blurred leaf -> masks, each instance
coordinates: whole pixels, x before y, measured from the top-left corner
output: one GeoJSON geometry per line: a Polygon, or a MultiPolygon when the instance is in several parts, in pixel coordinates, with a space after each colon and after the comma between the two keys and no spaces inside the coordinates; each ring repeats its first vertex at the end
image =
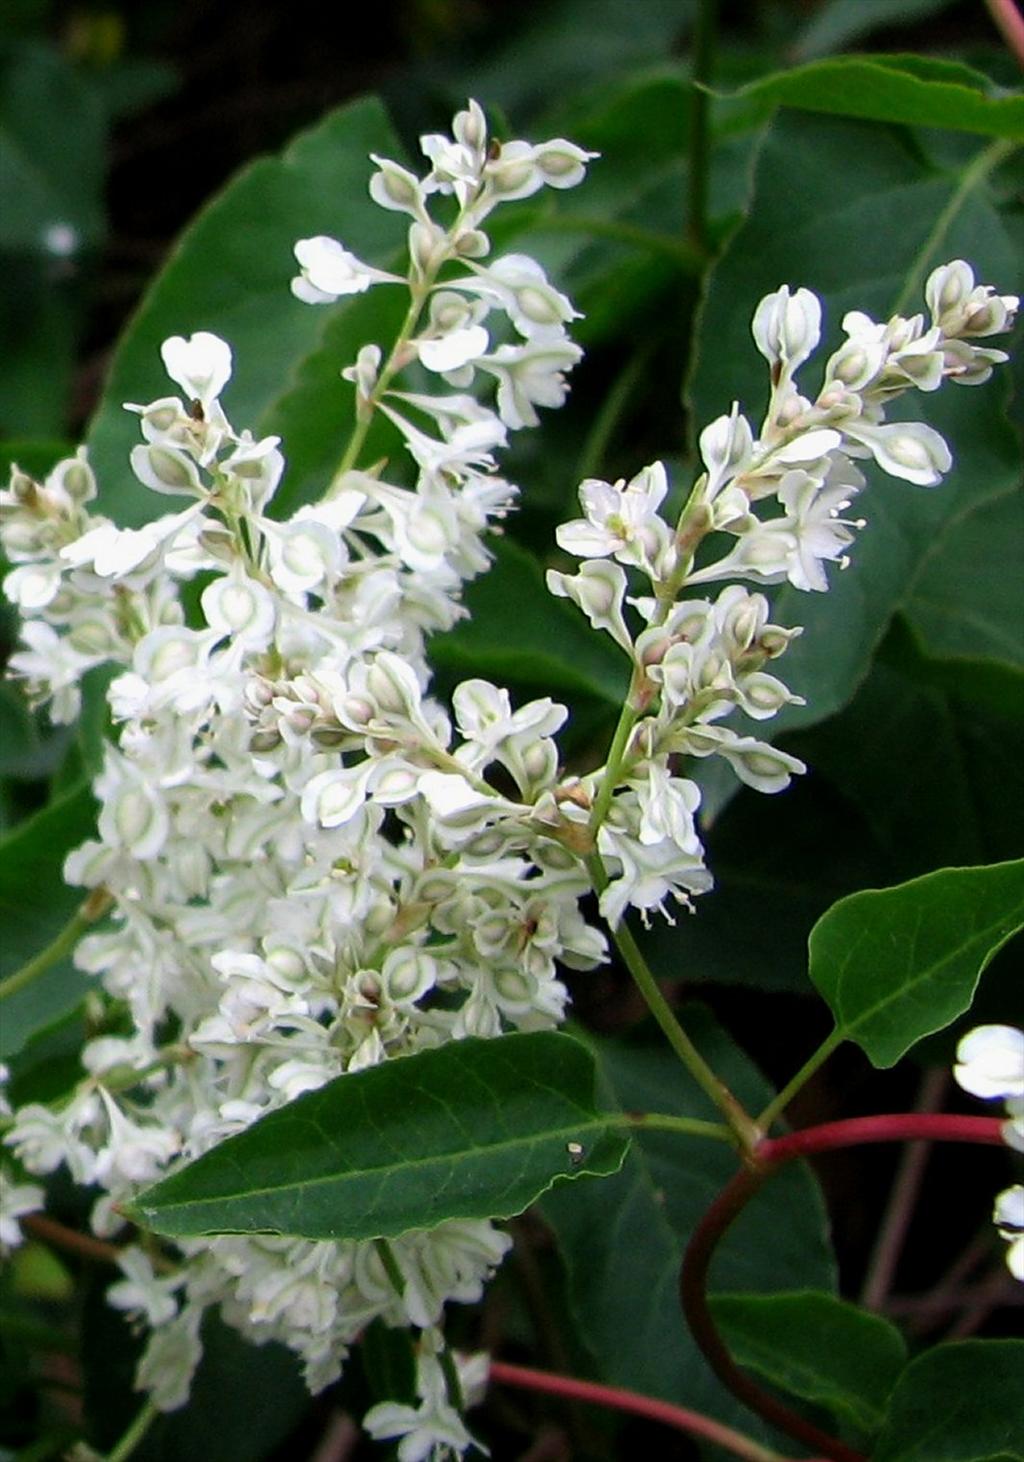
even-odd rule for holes
{"type": "Polygon", "coordinates": [[[628,1144],[622,1130],[594,1107],[595,1064],[589,1051],[569,1035],[540,1031],[492,1040],[466,1039],[343,1076],[275,1111],[138,1196],[131,1210],[145,1226],[176,1236],[221,1232],[276,1233],[322,1239],[390,1237],[450,1220],[513,1216],[553,1185],[565,1180],[618,1171],[628,1144]]]}
{"type": "Polygon", "coordinates": [[[452,93],[458,99],[470,93],[490,107],[497,107],[520,117],[583,84],[616,79],[626,70],[665,60],[685,31],[693,11],[692,0],[645,0],[641,6],[629,0],[549,0],[520,21],[506,43],[489,46],[485,61],[474,63],[453,78],[452,93]]]}
{"type": "MultiPolygon", "coordinates": [[[[125,525],[138,524],[165,511],[165,500],[132,480],[127,459],[138,438],[138,418],[123,411],[122,402],[152,400],[173,390],[163,371],[159,351],[164,338],[201,329],[222,335],[234,351],[234,375],[225,394],[225,407],[236,426],[261,431],[286,395],[295,397],[297,375],[306,359],[320,350],[326,333],[354,302],[324,308],[304,305],[289,294],[289,281],[296,269],[291,249],[298,238],[320,234],[339,236],[359,257],[385,264],[403,236],[395,217],[371,202],[367,191],[372,169],[368,153],[402,154],[379,101],[367,99],[343,107],[294,140],[279,156],[262,158],[246,167],[192,221],[119,342],[102,401],[88,431],[91,458],[100,486],[100,508],[125,525]]],[[[330,400],[318,398],[318,428],[336,433],[339,456],[349,416],[332,417],[330,400]]],[[[335,388],[340,391],[337,373],[352,357],[338,355],[332,367],[335,388]]],[[[284,440],[285,456],[307,450],[302,441],[284,440]]]]}
{"type": "Polygon", "coordinates": [[[111,118],[120,118],[132,115],[145,109],[173,94],[181,82],[175,67],[166,62],[143,58],[123,58],[93,69],[88,75],[88,83],[100,99],[105,110],[111,118]]]}
{"type": "Polygon", "coordinates": [[[464,597],[469,616],[448,633],[434,637],[429,644],[432,664],[466,678],[475,675],[523,685],[549,686],[564,694],[578,693],[595,696],[618,708],[627,687],[629,666],[625,656],[607,637],[592,630],[580,611],[566,601],[553,598],[546,587],[542,568],[532,556],[505,538],[492,543],[496,561],[489,572],[469,584],[464,597]]]}
{"type": "Polygon", "coordinates": [[[59,1257],[43,1244],[30,1241],[18,1247],[11,1257],[12,1269],[12,1291],[14,1295],[30,1300],[67,1301],[72,1297],[74,1290],[73,1279],[59,1257]]]}
{"type": "Polygon", "coordinates": [[[903,611],[924,652],[932,662],[933,675],[941,667],[946,685],[970,694],[972,689],[1003,710],[1024,718],[1024,572],[1024,496],[1018,487],[1010,494],[973,507],[954,524],[923,563],[903,611]]]}
{"type": "MultiPolygon", "coordinates": [[[[88,788],[82,788],[29,819],[0,842],[0,924],[4,932],[0,945],[0,977],[9,975],[43,950],[60,932],[84,899],[84,891],[64,884],[61,870],[65,854],[95,831],[94,801],[88,788]]],[[[81,999],[89,983],[64,960],[3,1003],[0,1025],[0,1060],[15,1054],[35,1032],[55,1022],[81,999]]]]}
{"type": "Polygon", "coordinates": [[[744,88],[742,95],[811,111],[905,125],[954,129],[991,137],[1017,139],[1024,137],[1024,95],[993,95],[986,77],[962,65],[917,57],[872,55],[820,61],[765,77],[744,88]]]}
{"type": "MultiPolygon", "coordinates": [[[[1024,724],[962,702],[973,683],[957,664],[923,661],[894,626],[881,648],[882,663],[876,662],[851,703],[840,714],[787,744],[858,807],[887,856],[892,876],[902,880],[936,868],[1009,860],[1021,852],[1022,814],[1024,810],[1024,724]]],[[[820,837],[838,839],[837,823],[820,837]]]]}
{"type": "MultiPolygon", "coordinates": [[[[689,391],[694,431],[727,410],[734,399],[755,419],[766,397],[767,372],[751,341],[749,322],[758,299],[784,282],[809,286],[823,297],[828,331],[823,351],[839,343],[839,322],[849,308],[887,315],[906,286],[947,257],[970,258],[982,278],[1000,283],[1017,277],[1017,253],[979,175],[965,188],[962,170],[937,176],[893,128],[783,112],[769,128],[758,162],[750,214],[712,269],[699,325],[698,352],[689,391]]],[[[774,595],[773,618],[806,628],[785,656],[784,677],[809,703],[785,709],[773,724],[778,728],[808,725],[830,714],[851,698],[892,615],[904,603],[918,567],[948,531],[952,545],[967,509],[1005,494],[1020,477],[1020,449],[1003,410],[1008,382],[997,380],[973,390],[948,386],[940,393],[899,403],[904,414],[923,416],[952,442],[956,465],[942,486],[928,492],[884,478],[856,500],[868,523],[855,544],[851,572],[833,574],[829,594],[802,593],[785,584],[774,595]]]]}
{"type": "Polygon", "coordinates": [[[840,1036],[858,1042],[876,1067],[893,1066],[917,1040],[943,1028],[970,1006],[979,977],[995,953],[1024,925],[1024,859],[987,867],[943,869],[890,889],[861,891],[840,901],[817,923],[809,939],[809,976],[832,1009],[840,1036]]]}
{"type": "MultiPolygon", "coordinates": [[[[541,1210],[553,1229],[567,1269],[569,1302],[600,1379],[694,1407],[753,1430],[759,1426],[712,1375],[682,1319],[678,1293],[679,1272],[685,1243],[710,1203],[736,1170],[737,1157],[727,1144],[672,1133],[638,1132],[620,1172],[598,1184],[552,1190],[542,1199],[541,1210]]],[[[821,1194],[809,1169],[795,1165],[766,1187],[737,1221],[722,1246],[712,1274],[713,1290],[762,1291],[779,1287],[832,1289],[835,1279],[821,1194]]],[[[609,1099],[627,1111],[666,1111],[708,1119],[716,1115],[707,1098],[694,1087],[672,1053],[663,1047],[589,1038],[609,1099]]],[[[769,1086],[703,1007],[689,1006],[680,1013],[683,1025],[715,1070],[745,1104],[757,1111],[770,1096],[769,1086]]]]}
{"type": "Polygon", "coordinates": [[[793,1396],[822,1405],[835,1417],[865,1433],[877,1432],[885,1416],[887,1400],[906,1362],[906,1346],[898,1330],[887,1320],[827,1293],[803,1292],[762,1295],[720,1295],[711,1300],[712,1313],[735,1360],[793,1396]]]}
{"type": "Polygon", "coordinates": [[[715,887],[698,902],[694,917],[674,928],[658,919],[649,931],[638,931],[641,947],[657,975],[664,980],[734,985],[765,990],[810,993],[806,970],[807,938],[815,922],[837,898],[885,878],[889,870],[863,824],[850,807],[813,774],[796,782],[782,797],[767,798],[744,787],[704,832],[708,866],[714,871],[715,887]]]}
{"type": "Polygon", "coordinates": [[[89,86],[54,48],[19,42],[0,47],[0,251],[23,250],[53,258],[62,256],[46,232],[57,223],[75,231],[75,251],[98,244],[103,232],[102,193],[105,169],[105,128],[103,111],[89,86]]]}
{"type": "MultiPolygon", "coordinates": [[[[191,1386],[188,1406],[157,1418],[132,1456],[134,1462],[266,1462],[286,1441],[311,1405],[296,1356],[279,1343],[250,1344],[211,1308],[204,1315],[201,1331],[203,1354],[191,1386]]],[[[84,1373],[86,1414],[91,1424],[90,1441],[105,1452],[114,1446],[139,1410],[140,1398],[133,1388],[136,1365],[143,1347],[125,1315],[106,1304],[103,1292],[116,1275],[98,1272],[86,1292],[82,1318],[82,1365],[84,1373]]]]}
{"type": "Polygon", "coordinates": [[[0,362],[0,435],[56,435],[63,430],[80,308],[76,278],[81,258],[97,248],[104,233],[103,195],[106,131],[104,111],[79,73],[52,46],[8,40],[0,46],[0,335],[6,343],[0,362]]]}
{"type": "Polygon", "coordinates": [[[937,1346],[911,1361],[894,1390],[886,1423],[872,1454],[872,1462],[1020,1462],[1024,1457],[1024,1342],[1015,1340],[973,1340],[937,1346]]]}
{"type": "Polygon", "coordinates": [[[929,17],[950,7],[954,0],[871,0],[866,5],[865,0],[825,0],[797,37],[792,53],[793,59],[804,61],[839,49],[881,28],[912,23],[929,17]]]}

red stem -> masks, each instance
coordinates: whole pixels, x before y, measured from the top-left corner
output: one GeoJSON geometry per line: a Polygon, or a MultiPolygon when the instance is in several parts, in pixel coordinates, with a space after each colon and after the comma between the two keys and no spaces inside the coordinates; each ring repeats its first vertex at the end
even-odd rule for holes
{"type": "Polygon", "coordinates": [[[762,1141],[756,1151],[757,1169],[773,1169],[794,1158],[846,1147],[894,1141],[923,1140],[999,1145],[1003,1142],[1001,1120],[996,1118],[935,1113],[900,1113],[848,1119],[820,1125],[762,1141]]]}
{"type": "Polygon", "coordinates": [[[557,1396],[569,1400],[582,1401],[639,1415],[715,1443],[752,1462],[765,1462],[776,1455],[737,1431],[702,1414],[670,1403],[622,1388],[612,1387],[492,1359],[489,1369],[490,1379],[498,1383],[557,1396]]]}
{"type": "Polygon", "coordinates": [[[747,1376],[734,1361],[712,1319],[707,1296],[708,1271],[717,1246],[735,1218],[774,1171],[791,1160],[855,1145],[921,1139],[998,1145],[1003,1141],[1000,1119],[942,1114],[912,1113],[849,1119],[821,1125],[760,1142],[750,1165],[740,1170],[719,1194],[693,1233],[684,1257],[680,1281],[681,1302],[690,1330],[718,1378],[749,1407],[777,1427],[836,1462],[865,1462],[864,1456],[813,1425],[747,1376]]]}
{"type": "Polygon", "coordinates": [[[1013,0],[985,0],[992,18],[1008,47],[1022,67],[1024,67],[1024,18],[1013,0]]]}

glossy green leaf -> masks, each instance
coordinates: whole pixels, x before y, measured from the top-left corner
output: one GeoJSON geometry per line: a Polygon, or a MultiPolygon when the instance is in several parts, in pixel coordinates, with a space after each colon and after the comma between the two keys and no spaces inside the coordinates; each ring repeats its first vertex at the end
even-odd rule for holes
{"type": "Polygon", "coordinates": [[[462,678],[480,674],[503,683],[553,687],[561,694],[582,693],[619,707],[627,687],[629,666],[625,656],[608,637],[593,630],[580,611],[566,601],[554,598],[547,589],[542,568],[530,554],[505,538],[491,545],[496,557],[491,570],[468,586],[464,599],[470,616],[449,633],[434,638],[430,644],[431,663],[462,678]]]}
{"type": "Polygon", "coordinates": [[[606,1175],[619,1169],[628,1144],[622,1130],[594,1107],[595,1062],[585,1046],[561,1033],[514,1034],[494,1041],[467,1039],[340,1078],[274,1112],[138,1196],[132,1215],[148,1227],[177,1236],[224,1232],[275,1233],[322,1239],[390,1237],[455,1219],[504,1218],[520,1212],[554,1183],[586,1175],[606,1175]]]}
{"type": "MultiPolygon", "coordinates": [[[[354,304],[350,301],[327,308],[306,306],[290,295],[289,282],[296,269],[292,248],[298,238],[321,234],[338,236],[361,258],[386,263],[404,235],[394,216],[372,203],[366,190],[373,169],[369,153],[402,154],[379,101],[363,100],[342,108],[294,140],[279,156],[262,158],[245,168],[192,221],[121,339],[102,400],[89,432],[90,453],[99,480],[101,508],[123,523],[137,524],[166,511],[166,500],[135,483],[128,468],[128,453],[138,440],[138,418],[122,410],[123,401],[148,401],[171,391],[158,351],[164,338],[203,329],[222,335],[234,349],[234,375],[223,397],[227,413],[237,427],[261,431],[285,398],[300,389],[298,374],[307,358],[317,353],[334,321],[354,304]]],[[[338,396],[345,402],[337,372],[352,359],[347,354],[332,361],[330,395],[322,399],[322,429],[335,431],[339,456],[351,415],[335,413],[338,396]]],[[[311,386],[317,390],[326,372],[319,372],[311,386]]],[[[286,438],[283,449],[288,457],[293,444],[286,438]]]]}
{"type": "Polygon", "coordinates": [[[909,57],[878,55],[817,61],[795,69],[769,75],[745,88],[742,95],[806,110],[891,123],[959,130],[991,137],[1024,140],[1024,95],[991,93],[986,78],[964,66],[909,57]]]}
{"type": "Polygon", "coordinates": [[[918,1357],[907,1367],[892,1396],[888,1418],[872,1454],[872,1462],[1022,1462],[1024,1448],[1024,1342],[1015,1340],[973,1340],[937,1346],[918,1357]]]}
{"type": "Polygon", "coordinates": [[[712,1300],[712,1314],[735,1361],[792,1395],[821,1405],[838,1419],[867,1434],[877,1431],[885,1416],[887,1400],[906,1362],[906,1346],[898,1330],[888,1321],[827,1293],[802,1292],[763,1295],[719,1295],[712,1300]]]}
{"type": "MultiPolygon", "coordinates": [[[[750,213],[712,270],[699,325],[697,364],[688,390],[695,430],[725,412],[734,400],[757,420],[767,399],[767,370],[750,337],[750,319],[758,298],[785,283],[810,286],[823,298],[826,328],[821,361],[840,339],[841,317],[853,307],[885,319],[899,302],[913,313],[927,270],[949,258],[971,259],[980,278],[1008,287],[1019,272],[1018,256],[989,192],[984,167],[936,170],[892,127],[784,112],[771,125],[758,160],[750,213]]],[[[899,403],[900,413],[926,419],[953,443],[955,467],[940,487],[925,491],[878,474],[856,503],[868,526],[857,536],[849,573],[833,572],[828,594],[809,594],[783,584],[773,597],[774,616],[805,628],[783,663],[784,679],[808,700],[806,706],[786,708],[773,724],[777,730],[816,723],[847,702],[864,673],[891,617],[907,600],[921,564],[947,540],[954,545],[959,521],[969,509],[1005,495],[1020,479],[1020,446],[1005,416],[1007,380],[998,378],[975,390],[948,386],[928,396],[909,396],[899,403]]],[[[810,393],[821,367],[804,367],[810,393]]]]}
{"type": "MultiPolygon", "coordinates": [[[[637,1132],[621,1172],[599,1184],[556,1189],[543,1198],[541,1209],[554,1231],[567,1271],[568,1297],[583,1342],[594,1357],[598,1378],[703,1410],[753,1431],[761,1426],[713,1377],[681,1318],[678,1289],[679,1269],[687,1240],[714,1197],[737,1169],[730,1145],[677,1133],[637,1132]]],[[[713,1290],[768,1291],[778,1287],[830,1290],[836,1282],[821,1193],[809,1169],[794,1164],[765,1187],[725,1238],[711,1276],[713,1290]]],[[[714,1120],[715,1111],[664,1046],[590,1039],[609,1099],[628,1111],[664,1111],[714,1120]]],[[[753,1066],[702,1007],[690,1005],[681,1012],[683,1024],[707,1060],[751,1110],[759,1110],[772,1093],[753,1066]]]]}
{"type": "MultiPolygon", "coordinates": [[[[66,885],[62,878],[63,857],[95,831],[94,801],[88,788],[83,788],[53,804],[17,828],[0,843],[0,977],[11,974],[44,949],[58,935],[84,899],[86,891],[66,885]]],[[[47,1027],[76,1005],[89,985],[65,959],[3,1003],[0,1019],[0,1059],[14,1055],[35,1032],[47,1027]]]]}
{"type": "Polygon", "coordinates": [[[893,1066],[917,1040],[946,1026],[970,1006],[979,977],[995,953],[1024,923],[1024,859],[985,867],[943,869],[889,889],[861,891],[838,902],[815,926],[809,940],[809,977],[832,1008],[840,1036],[858,1043],[877,1067],[893,1066]]]}

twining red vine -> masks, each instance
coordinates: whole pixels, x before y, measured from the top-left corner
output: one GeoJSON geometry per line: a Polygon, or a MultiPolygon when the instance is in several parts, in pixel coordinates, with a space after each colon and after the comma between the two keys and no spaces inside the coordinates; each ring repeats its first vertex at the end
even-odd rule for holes
{"type": "Polygon", "coordinates": [[[690,1330],[719,1380],[752,1410],[789,1435],[815,1449],[832,1462],[867,1462],[863,1455],[800,1416],[751,1379],[733,1359],[712,1319],[707,1292],[708,1271],[717,1246],[737,1216],[772,1174],[789,1161],[840,1148],[895,1141],[925,1140],[996,1145],[1002,1144],[1002,1122],[996,1118],[927,1113],[902,1113],[841,1120],[762,1140],[742,1168],[721,1191],[696,1228],[685,1253],[680,1278],[681,1302],[690,1330]]]}

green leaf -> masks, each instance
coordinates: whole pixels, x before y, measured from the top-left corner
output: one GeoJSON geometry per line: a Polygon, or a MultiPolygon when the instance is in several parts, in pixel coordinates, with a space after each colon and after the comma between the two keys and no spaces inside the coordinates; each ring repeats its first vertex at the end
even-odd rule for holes
{"type": "Polygon", "coordinates": [[[944,1027],[970,1007],[980,974],[997,951],[1024,923],[1024,859],[985,867],[940,870],[889,889],[861,891],[840,901],[814,926],[809,941],[809,976],[832,1009],[840,1036],[858,1042],[876,1067],[893,1066],[917,1040],[944,1027]]]}
{"type": "Polygon", "coordinates": [[[527,552],[505,538],[492,544],[496,560],[490,571],[469,585],[464,598],[470,616],[449,633],[434,637],[429,645],[432,664],[460,676],[483,675],[503,683],[554,687],[559,693],[591,695],[617,707],[621,705],[628,681],[628,661],[607,636],[594,631],[577,608],[547,592],[542,566],[527,552]]]}
{"type": "Polygon", "coordinates": [[[905,24],[931,16],[949,7],[953,0],[872,0],[868,5],[862,0],[831,0],[815,12],[797,39],[793,52],[794,59],[803,61],[840,48],[880,28],[905,24]]]}
{"type": "MultiPolygon", "coordinates": [[[[402,154],[380,102],[363,99],[328,115],[320,124],[297,137],[279,156],[261,158],[244,169],[191,222],[122,338],[88,440],[100,487],[100,507],[123,523],[137,524],[166,511],[165,500],[133,481],[128,466],[128,453],[138,440],[138,419],[122,409],[123,401],[149,401],[170,391],[158,352],[165,337],[205,329],[223,336],[234,350],[234,375],[223,400],[234,425],[262,431],[286,396],[295,396],[303,363],[320,349],[326,333],[353,302],[323,308],[305,305],[290,296],[289,281],[296,269],[292,249],[297,238],[321,234],[339,236],[359,257],[386,264],[403,236],[394,216],[374,205],[366,192],[372,171],[368,153],[402,154]]],[[[321,402],[322,418],[333,423],[339,456],[349,415],[332,416],[333,399],[321,402]]],[[[339,356],[333,362],[332,390],[342,392],[337,373],[351,358],[339,356]]],[[[285,454],[304,451],[302,442],[284,439],[285,454]]],[[[287,476],[284,486],[293,498],[297,490],[287,476]]],[[[309,386],[318,387],[322,371],[309,386]]]]}
{"type": "MultiPolygon", "coordinates": [[[[754,1431],[761,1425],[714,1378],[684,1323],[679,1309],[678,1277],[685,1244],[711,1201],[736,1171],[736,1156],[727,1144],[674,1133],[638,1131],[620,1172],[599,1184],[557,1188],[543,1198],[541,1210],[553,1229],[567,1270],[568,1297],[583,1342],[594,1357],[599,1379],[694,1407],[754,1431]]],[[[761,1291],[779,1287],[829,1289],[836,1283],[823,1202],[815,1179],[806,1167],[793,1165],[764,1188],[723,1242],[712,1276],[714,1290],[761,1291]]],[[[663,1111],[713,1120],[715,1112],[664,1046],[590,1039],[609,1099],[627,1111],[663,1111]]],[[[703,1007],[690,1005],[681,1012],[682,1023],[712,1067],[751,1110],[759,1110],[772,1094],[766,1082],[703,1007]]]]}
{"type": "Polygon", "coordinates": [[[340,1078],[274,1112],[137,1197],[132,1213],[148,1227],[177,1236],[226,1232],[283,1234],[320,1239],[390,1237],[455,1219],[504,1218],[520,1212],[552,1184],[585,1175],[604,1175],[618,1171],[628,1144],[619,1126],[594,1108],[594,1059],[584,1046],[563,1033],[541,1032],[490,1040],[466,1039],[340,1078]]]}
{"type": "Polygon", "coordinates": [[[1017,489],[1005,496],[973,507],[956,522],[925,561],[913,584],[904,612],[923,654],[932,661],[931,672],[950,689],[982,696],[986,701],[1018,717],[1024,717],[1024,613],[1024,495],[1017,489]]]}
{"type": "Polygon", "coordinates": [[[614,82],[625,69],[661,61],[673,45],[693,9],[692,0],[647,0],[639,7],[631,0],[555,0],[524,14],[507,44],[488,47],[486,59],[454,78],[455,96],[474,95],[491,107],[498,106],[521,117],[532,106],[550,106],[552,98],[563,96],[582,83],[614,82]]]}
{"type": "Polygon", "coordinates": [[[922,66],[920,58],[875,55],[821,61],[770,75],[744,88],[740,95],[815,112],[907,125],[952,129],[997,138],[1024,140],[1024,95],[992,93],[986,78],[960,65],[928,61],[922,66]]]}
{"type": "MultiPolygon", "coordinates": [[[[85,891],[64,884],[61,873],[64,856],[95,831],[95,805],[90,791],[83,787],[24,822],[0,844],[0,978],[14,972],[53,941],[83,901],[85,891]]],[[[88,987],[88,981],[64,960],[4,1002],[0,1022],[0,1058],[5,1059],[17,1052],[33,1034],[52,1024],[76,1005],[88,987]]]]}
{"type": "Polygon", "coordinates": [[[102,197],[105,168],[106,121],[101,105],[74,67],[53,47],[26,42],[0,44],[0,336],[6,343],[0,359],[0,435],[56,435],[66,428],[65,413],[81,306],[78,276],[82,262],[100,243],[105,229],[102,197]]]}
{"type": "Polygon", "coordinates": [[[906,1346],[898,1330],[888,1321],[827,1293],[802,1292],[765,1295],[719,1295],[711,1301],[714,1318],[735,1360],[793,1396],[823,1405],[832,1415],[865,1433],[877,1432],[885,1416],[888,1398],[906,1362],[906,1346]]]}
{"type": "MultiPolygon", "coordinates": [[[[750,214],[712,269],[699,325],[697,362],[688,391],[695,430],[728,410],[732,400],[757,419],[767,398],[767,371],[750,338],[750,319],[758,298],[785,283],[810,286],[823,298],[827,330],[821,356],[839,342],[841,317],[854,307],[885,319],[908,290],[907,310],[915,310],[926,271],[948,258],[966,257],[987,282],[1013,281],[1019,270],[1018,254],[989,193],[983,168],[937,171],[892,127],[783,112],[769,128],[757,165],[750,214]]],[[[952,442],[956,466],[942,485],[928,492],[880,475],[856,503],[868,523],[854,546],[849,573],[833,573],[828,594],[807,594],[784,584],[773,598],[773,617],[805,628],[784,659],[784,678],[808,703],[786,709],[774,723],[777,729],[810,725],[846,704],[864,673],[891,617],[907,600],[920,564],[945,540],[954,545],[959,523],[968,509],[1003,495],[1020,480],[1020,446],[1005,416],[1006,379],[973,390],[947,386],[942,392],[897,402],[904,414],[925,418],[952,442]]]]}
{"type": "MultiPolygon", "coordinates": [[[[992,712],[980,695],[980,678],[954,675],[958,663],[924,660],[897,620],[868,676],[849,705],[837,716],[787,744],[860,809],[885,856],[868,875],[837,892],[908,879],[940,867],[992,863],[1015,858],[1022,847],[1020,810],[1024,805],[1024,722],[992,712]],[[968,687],[979,693],[980,706],[962,703],[968,687]]],[[[850,826],[849,808],[839,807],[818,836],[817,847],[832,838],[837,858],[847,853],[845,825],[850,826]]],[[[824,878],[808,869],[812,888],[820,887],[824,878]]]]}
{"type": "Polygon", "coordinates": [[[1024,1455],[1024,1342],[1013,1340],[973,1340],[939,1346],[916,1358],[905,1370],[892,1396],[888,1418],[872,1454],[872,1462],[1020,1462],[1024,1455]]]}

